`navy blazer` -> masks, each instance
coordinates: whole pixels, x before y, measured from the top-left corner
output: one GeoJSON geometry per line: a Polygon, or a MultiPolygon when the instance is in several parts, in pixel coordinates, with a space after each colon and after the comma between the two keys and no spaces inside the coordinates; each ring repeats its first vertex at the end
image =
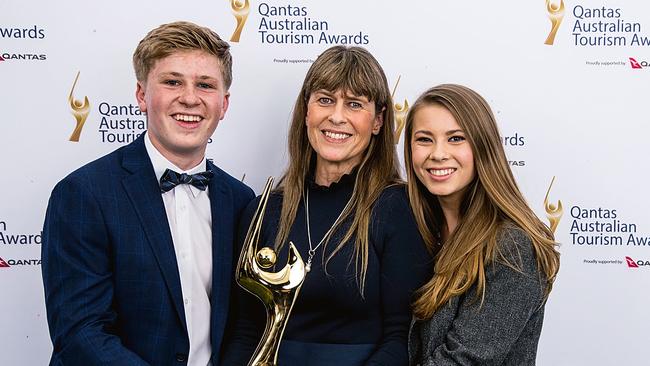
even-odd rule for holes
{"type": "MultiPolygon", "coordinates": [[[[158,182],[145,147],[143,134],[136,141],[78,169],[56,185],[50,199],[44,224],[42,250],[42,266],[47,314],[53,349],[50,365],[181,365],[188,363],[189,341],[183,306],[180,280],[172,238],[158,182]]],[[[228,311],[234,237],[240,215],[254,195],[252,190],[208,161],[207,166],[215,174],[209,185],[212,225],[213,266],[211,304],[211,340],[213,353],[212,364],[217,366],[228,311]]]]}

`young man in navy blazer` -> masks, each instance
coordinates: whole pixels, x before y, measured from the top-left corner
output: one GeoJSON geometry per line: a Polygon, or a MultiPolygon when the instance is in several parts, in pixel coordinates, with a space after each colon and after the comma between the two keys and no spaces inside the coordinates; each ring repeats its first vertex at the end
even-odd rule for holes
{"type": "Polygon", "coordinates": [[[177,22],[163,25],[149,33],[139,44],[133,57],[137,81],[136,96],[140,109],[147,114],[148,131],[133,142],[75,171],[61,181],[53,190],[45,219],[42,249],[42,265],[48,321],[53,345],[51,365],[217,365],[227,316],[232,274],[233,244],[240,214],[254,195],[252,190],[205,159],[206,144],[228,108],[232,61],[228,44],[212,31],[188,22],[177,22]]]}

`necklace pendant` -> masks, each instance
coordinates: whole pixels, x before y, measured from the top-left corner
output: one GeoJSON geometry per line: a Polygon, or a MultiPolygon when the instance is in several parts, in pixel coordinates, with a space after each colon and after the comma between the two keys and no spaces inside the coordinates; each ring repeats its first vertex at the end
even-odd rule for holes
{"type": "Polygon", "coordinates": [[[348,201],[333,223],[316,246],[313,246],[311,237],[310,228],[309,197],[309,188],[304,193],[303,198],[303,202],[305,211],[305,215],[307,234],[309,247],[308,254],[308,259],[305,265],[305,269],[308,274],[311,268],[312,259],[315,254],[317,249],[328,239],[330,235],[341,219],[344,212],[348,209],[352,202],[352,196],[348,201]]]}

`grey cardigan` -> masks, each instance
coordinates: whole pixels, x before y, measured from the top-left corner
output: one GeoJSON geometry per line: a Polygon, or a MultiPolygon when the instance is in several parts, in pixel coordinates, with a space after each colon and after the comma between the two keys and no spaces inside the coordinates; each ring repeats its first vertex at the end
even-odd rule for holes
{"type": "Polygon", "coordinates": [[[422,321],[412,320],[409,338],[409,365],[431,366],[452,365],[535,365],[537,346],[542,326],[544,310],[544,293],[545,285],[537,269],[536,259],[530,238],[522,230],[514,228],[506,228],[499,236],[498,247],[508,261],[521,268],[521,272],[517,271],[498,260],[486,266],[486,278],[485,297],[481,307],[479,299],[475,301],[476,287],[470,288],[465,294],[456,297],[436,312],[431,319],[422,321]]]}

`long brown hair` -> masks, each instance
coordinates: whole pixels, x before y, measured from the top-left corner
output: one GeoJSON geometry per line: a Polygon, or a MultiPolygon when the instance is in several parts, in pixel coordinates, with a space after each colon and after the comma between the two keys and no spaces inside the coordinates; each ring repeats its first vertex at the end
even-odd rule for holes
{"type": "Polygon", "coordinates": [[[550,292],[559,267],[559,257],[552,232],[530,209],[518,187],[507,161],[494,116],[487,102],[477,93],[466,87],[453,84],[444,84],[429,89],[418,98],[407,115],[405,130],[405,161],[408,183],[409,199],[419,229],[428,247],[436,251],[438,231],[446,222],[437,199],[431,194],[415,175],[410,145],[413,134],[414,117],[423,106],[440,105],[451,113],[464,133],[472,149],[476,174],[474,179],[469,185],[461,201],[459,222],[453,233],[449,235],[437,254],[434,274],[431,280],[420,289],[414,305],[414,313],[417,318],[426,319],[453,297],[463,294],[476,284],[476,296],[482,300],[485,294],[485,268],[488,263],[498,259],[516,270],[521,270],[516,263],[511,263],[499,249],[497,243],[498,236],[505,226],[514,226],[523,230],[531,239],[539,271],[545,281],[545,296],[550,292]]]}
{"type": "Polygon", "coordinates": [[[333,232],[344,222],[347,217],[352,216],[353,222],[341,241],[329,256],[325,260],[325,264],[356,234],[354,254],[355,267],[358,275],[357,279],[362,295],[367,270],[369,243],[369,228],[372,206],[386,186],[399,181],[398,166],[394,142],[394,115],[390,93],[385,75],[377,60],[365,48],[357,47],[334,46],[323,52],[312,65],[307,73],[294,107],[288,138],[289,164],[276,189],[283,194],[283,198],[280,223],[275,242],[276,248],[281,248],[287,239],[305,189],[305,180],[316,161],[315,152],[308,140],[305,122],[307,111],[307,103],[312,93],[319,90],[334,92],[339,90],[366,97],[375,104],[376,113],[383,115],[383,125],[378,134],[373,135],[358,168],[350,206],[344,211],[333,232]]]}

